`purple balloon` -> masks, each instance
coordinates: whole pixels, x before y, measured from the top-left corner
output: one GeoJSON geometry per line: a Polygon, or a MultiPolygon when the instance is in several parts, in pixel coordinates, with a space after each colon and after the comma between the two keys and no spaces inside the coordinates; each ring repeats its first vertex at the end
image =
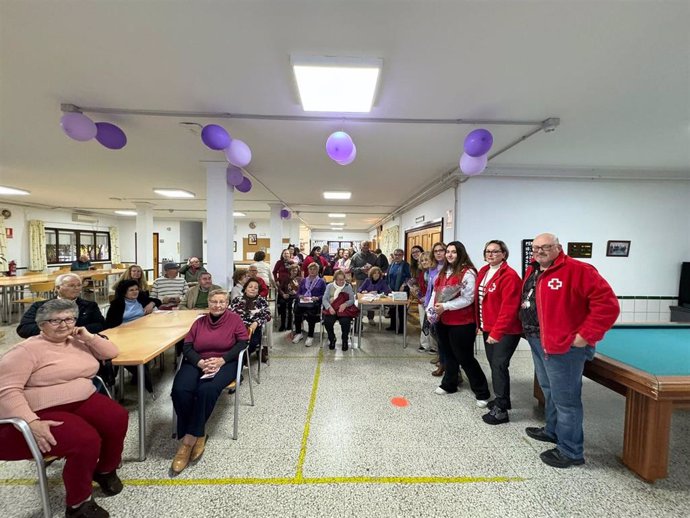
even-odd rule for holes
{"type": "Polygon", "coordinates": [[[459,162],[460,168],[463,173],[468,176],[473,176],[481,174],[487,166],[488,159],[488,155],[484,155],[477,157],[473,157],[464,153],[461,157],[459,162]]]}
{"type": "Polygon", "coordinates": [[[252,156],[251,150],[246,143],[238,139],[233,139],[224,151],[228,162],[238,167],[246,167],[251,162],[252,156]]]}
{"type": "Polygon", "coordinates": [[[239,185],[236,186],[237,190],[243,193],[246,193],[250,191],[252,187],[252,183],[250,179],[248,177],[244,177],[242,181],[239,185]]]}
{"type": "Polygon", "coordinates": [[[329,157],[336,162],[340,162],[348,160],[353,152],[354,144],[351,138],[347,133],[340,131],[331,134],[326,141],[326,151],[329,157]]]}
{"type": "Polygon", "coordinates": [[[353,146],[352,151],[350,155],[347,159],[341,161],[336,159],[336,163],[340,165],[345,166],[351,164],[355,159],[357,154],[357,150],[355,145],[353,143],[353,146]]]}
{"type": "Polygon", "coordinates": [[[66,135],[75,140],[80,141],[87,141],[96,137],[98,129],[95,123],[88,117],[82,113],[70,112],[63,115],[60,121],[61,126],[66,135]]]}
{"type": "Polygon", "coordinates": [[[206,146],[213,150],[222,150],[228,147],[231,142],[231,135],[221,126],[213,124],[210,124],[203,127],[201,134],[201,139],[206,146]]]}
{"type": "Polygon", "coordinates": [[[241,184],[244,178],[243,173],[241,169],[233,165],[228,165],[226,172],[227,183],[230,185],[235,187],[241,184]]]}
{"type": "Polygon", "coordinates": [[[288,219],[290,215],[290,212],[286,209],[282,209],[280,212],[280,217],[283,219],[288,219]]]}
{"type": "Polygon", "coordinates": [[[115,150],[123,148],[127,143],[127,138],[122,129],[115,125],[107,122],[99,122],[95,124],[97,128],[96,140],[106,148],[115,150]]]}
{"type": "Polygon", "coordinates": [[[471,157],[479,157],[488,153],[493,143],[493,136],[487,129],[477,129],[468,134],[464,142],[464,152],[471,157]]]}

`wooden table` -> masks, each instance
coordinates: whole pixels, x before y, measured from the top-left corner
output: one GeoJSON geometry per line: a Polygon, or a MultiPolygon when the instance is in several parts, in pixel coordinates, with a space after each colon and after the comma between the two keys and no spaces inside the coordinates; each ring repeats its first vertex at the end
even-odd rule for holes
{"type": "MultiPolygon", "coordinates": [[[[372,301],[364,299],[370,294],[365,294],[357,293],[357,304],[360,309],[358,332],[357,348],[359,348],[361,341],[363,319],[366,307],[374,306],[375,307],[380,307],[380,311],[383,312],[385,306],[403,306],[404,310],[403,323],[403,348],[407,348],[407,313],[409,300],[393,300],[391,297],[385,296],[380,297],[372,301]]],[[[396,311],[398,309],[393,307],[392,311],[396,311]]]]}
{"type": "Polygon", "coordinates": [[[88,279],[95,275],[119,275],[125,272],[125,269],[95,269],[93,270],[85,270],[66,272],[60,272],[58,271],[47,274],[6,277],[0,277],[0,298],[2,302],[1,318],[4,325],[10,321],[11,307],[11,294],[18,289],[31,284],[53,281],[60,275],[68,273],[76,274],[83,279],[88,279]]]}
{"type": "MultiPolygon", "coordinates": [[[[101,332],[118,346],[119,352],[118,356],[112,360],[113,365],[126,366],[136,366],[138,374],[139,445],[139,460],[143,461],[146,457],[146,430],[145,407],[144,365],[164,352],[186,336],[193,322],[206,312],[197,310],[176,310],[172,311],[157,311],[126,324],[101,332]]],[[[123,374],[124,369],[120,369],[119,378],[120,386],[122,386],[123,374]]]]}

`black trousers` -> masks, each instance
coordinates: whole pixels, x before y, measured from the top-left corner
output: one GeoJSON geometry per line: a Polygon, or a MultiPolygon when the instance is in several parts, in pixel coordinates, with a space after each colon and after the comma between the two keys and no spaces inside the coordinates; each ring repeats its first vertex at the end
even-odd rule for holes
{"type": "Polygon", "coordinates": [[[474,355],[474,343],[476,336],[476,327],[474,323],[462,325],[447,325],[440,322],[436,323],[439,343],[439,347],[443,349],[445,356],[445,373],[440,386],[449,393],[457,392],[460,367],[465,372],[470,384],[470,387],[478,400],[489,400],[490,394],[487,379],[474,355]]]}
{"type": "Polygon", "coordinates": [[[308,324],[308,337],[313,337],[316,323],[320,322],[320,305],[316,310],[301,308],[296,304],[294,309],[295,331],[297,334],[302,333],[302,325],[305,318],[308,324]]]}
{"type": "Polygon", "coordinates": [[[336,339],[334,328],[335,322],[339,322],[342,333],[342,345],[348,345],[348,340],[352,319],[352,317],[339,316],[337,315],[323,314],[323,320],[324,326],[327,332],[329,341],[334,343],[336,339]]]}
{"type": "Polygon", "coordinates": [[[295,298],[293,297],[286,299],[279,295],[277,299],[278,305],[278,312],[280,319],[280,329],[292,329],[293,313],[293,309],[295,301],[295,298]]]}
{"type": "Polygon", "coordinates": [[[203,373],[201,369],[184,360],[174,379],[171,396],[177,417],[177,436],[179,440],[187,434],[197,437],[205,437],[205,425],[210,417],[218,399],[223,391],[236,377],[237,361],[235,360],[222,366],[214,377],[209,379],[200,379],[203,373]]]}
{"type": "Polygon", "coordinates": [[[404,322],[404,307],[401,305],[397,305],[395,306],[388,306],[389,310],[390,318],[390,327],[395,330],[398,334],[402,334],[404,330],[403,328],[404,322]]]}
{"type": "Polygon", "coordinates": [[[503,410],[511,409],[509,364],[518,344],[520,339],[520,335],[504,335],[498,343],[490,345],[487,341],[489,336],[489,332],[484,332],[483,335],[486,355],[490,365],[492,377],[492,383],[496,405],[503,410]]]}

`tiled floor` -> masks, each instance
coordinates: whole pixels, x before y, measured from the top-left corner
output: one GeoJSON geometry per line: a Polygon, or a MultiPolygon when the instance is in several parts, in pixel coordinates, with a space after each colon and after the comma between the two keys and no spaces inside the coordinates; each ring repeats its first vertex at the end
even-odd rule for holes
{"type": "MultiPolygon", "coordinates": [[[[247,407],[248,393],[243,386],[239,441],[232,441],[232,399],[221,400],[208,429],[210,439],[203,458],[174,479],[167,472],[177,444],[170,437],[170,368],[156,381],[158,400],[148,402],[148,459],[137,463],[137,422],[133,388],[129,387],[127,406],[131,411],[122,476],[127,487],[120,495],[106,499],[95,493],[100,503],[115,517],[229,517],[452,516],[461,515],[509,517],[619,516],[670,517],[689,515],[690,505],[690,411],[674,413],[670,476],[652,485],[643,482],[621,465],[617,457],[622,448],[624,398],[588,380],[584,387],[587,464],[561,471],[543,465],[537,455],[549,446],[527,439],[523,428],[540,424],[540,415],[532,396],[532,363],[528,352],[519,350],[513,360],[513,408],[510,424],[493,427],[484,424],[468,387],[451,396],[437,396],[433,392],[438,380],[431,377],[430,355],[417,353],[413,335],[406,350],[401,349],[402,338],[367,327],[361,349],[345,353],[294,345],[279,337],[273,350],[271,365],[262,371],[262,383],[255,386],[256,407],[247,407]],[[400,408],[390,403],[395,396],[406,397],[410,406],[400,408]]],[[[41,516],[32,462],[0,463],[1,517],[41,516]]],[[[64,492],[60,480],[61,461],[49,467],[51,503],[56,516],[62,516],[64,492]]],[[[3,328],[6,334],[1,351],[16,340],[11,328],[3,328]]],[[[478,357],[488,374],[483,352],[478,357]]]]}

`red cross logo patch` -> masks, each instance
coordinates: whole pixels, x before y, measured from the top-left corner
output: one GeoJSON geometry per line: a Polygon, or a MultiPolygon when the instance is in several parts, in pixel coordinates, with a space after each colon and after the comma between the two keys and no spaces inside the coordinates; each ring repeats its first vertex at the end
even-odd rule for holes
{"type": "Polygon", "coordinates": [[[549,288],[553,290],[557,290],[561,288],[564,284],[557,278],[553,278],[547,284],[549,288]]]}

